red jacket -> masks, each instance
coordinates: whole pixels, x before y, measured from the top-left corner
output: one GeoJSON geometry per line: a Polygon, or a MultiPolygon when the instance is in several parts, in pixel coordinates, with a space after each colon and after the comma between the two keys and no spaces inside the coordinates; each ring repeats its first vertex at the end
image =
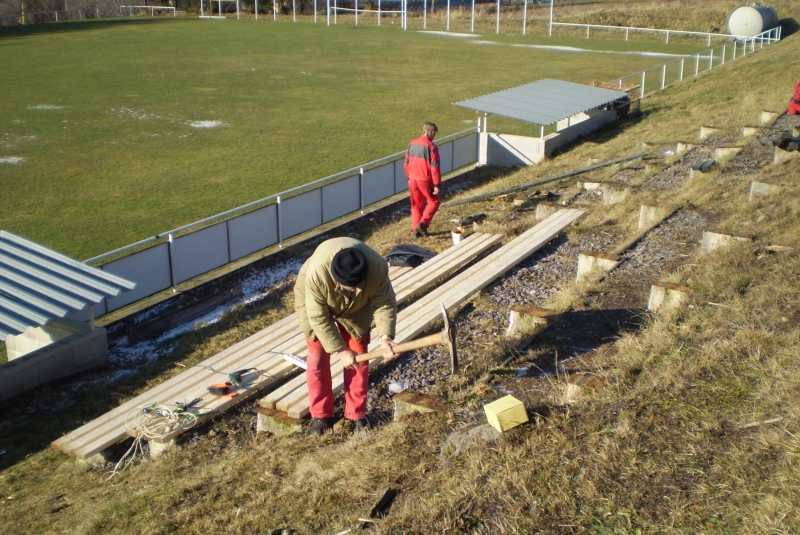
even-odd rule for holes
{"type": "Polygon", "coordinates": [[[788,115],[800,115],[800,81],[795,86],[795,93],[793,97],[790,101],[788,107],[788,115]]]}
{"type": "Polygon", "coordinates": [[[440,160],[438,147],[423,134],[421,137],[411,141],[407,150],[404,167],[406,175],[409,180],[419,180],[432,182],[435,187],[441,185],[440,160]]]}

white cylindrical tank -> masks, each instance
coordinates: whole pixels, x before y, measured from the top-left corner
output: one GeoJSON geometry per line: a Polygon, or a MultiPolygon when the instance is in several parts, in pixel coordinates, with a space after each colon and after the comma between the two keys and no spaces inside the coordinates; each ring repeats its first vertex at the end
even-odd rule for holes
{"type": "Polygon", "coordinates": [[[768,6],[761,4],[745,4],[735,9],[728,18],[728,32],[733,35],[751,37],[774,28],[778,25],[778,16],[775,10],[768,6]]]}

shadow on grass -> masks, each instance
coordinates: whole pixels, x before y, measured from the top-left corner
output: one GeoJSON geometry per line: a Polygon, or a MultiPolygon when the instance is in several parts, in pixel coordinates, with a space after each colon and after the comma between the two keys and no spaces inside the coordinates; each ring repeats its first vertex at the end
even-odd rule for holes
{"type": "Polygon", "coordinates": [[[800,30],[800,23],[792,18],[788,18],[784,19],[781,19],[778,24],[781,26],[781,38],[784,39],[796,33],[800,30]]]}
{"type": "MultiPolygon", "coordinates": [[[[531,349],[548,347],[557,350],[559,363],[594,350],[618,338],[622,333],[638,330],[642,325],[643,310],[629,309],[605,309],[603,310],[587,310],[571,312],[562,315],[548,331],[542,336],[540,341],[531,345],[531,349]]],[[[534,361],[535,367],[545,373],[556,374],[556,364],[552,352],[547,352],[544,356],[534,361]]]]}
{"type": "MultiPolygon", "coordinates": [[[[7,39],[25,37],[33,35],[74,32],[92,30],[98,30],[121,26],[131,26],[148,25],[167,21],[168,19],[149,18],[145,19],[138,19],[119,18],[117,19],[89,19],[77,21],[56,22],[0,28],[0,41],[7,39]]],[[[170,19],[169,22],[189,22],[189,19],[170,19]]]]}

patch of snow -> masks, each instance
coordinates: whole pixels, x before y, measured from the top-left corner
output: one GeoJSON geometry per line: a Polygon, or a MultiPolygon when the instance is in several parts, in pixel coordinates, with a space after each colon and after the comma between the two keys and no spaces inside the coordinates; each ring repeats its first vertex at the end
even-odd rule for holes
{"type": "Polygon", "coordinates": [[[0,158],[0,164],[4,163],[13,164],[18,164],[23,162],[25,158],[19,157],[2,157],[4,158],[0,158]]]}
{"type": "Polygon", "coordinates": [[[190,126],[194,128],[215,128],[223,126],[228,126],[227,124],[221,121],[212,121],[206,120],[204,121],[194,121],[190,123],[190,126]]]}
{"type": "Polygon", "coordinates": [[[470,42],[473,44],[486,45],[496,45],[500,44],[493,41],[489,41],[481,40],[479,41],[474,41],[470,42]]]}
{"type": "Polygon", "coordinates": [[[610,51],[583,49],[581,48],[565,46],[537,45],[531,45],[515,44],[511,46],[517,47],[539,49],[573,53],[594,53],[605,54],[630,55],[656,57],[686,57],[686,55],[680,54],[674,54],[653,52],[635,51],[610,51]]]}
{"type": "Polygon", "coordinates": [[[452,37],[461,38],[474,38],[478,35],[471,34],[459,33],[443,31],[429,31],[423,30],[418,33],[423,33],[437,35],[452,37]]]}

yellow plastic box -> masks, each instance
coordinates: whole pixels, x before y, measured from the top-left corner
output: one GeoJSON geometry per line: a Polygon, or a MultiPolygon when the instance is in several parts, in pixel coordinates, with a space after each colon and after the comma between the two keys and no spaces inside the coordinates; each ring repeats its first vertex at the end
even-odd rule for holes
{"type": "Polygon", "coordinates": [[[499,431],[503,432],[529,421],[525,408],[522,402],[510,395],[508,395],[484,406],[488,423],[499,431]]]}

